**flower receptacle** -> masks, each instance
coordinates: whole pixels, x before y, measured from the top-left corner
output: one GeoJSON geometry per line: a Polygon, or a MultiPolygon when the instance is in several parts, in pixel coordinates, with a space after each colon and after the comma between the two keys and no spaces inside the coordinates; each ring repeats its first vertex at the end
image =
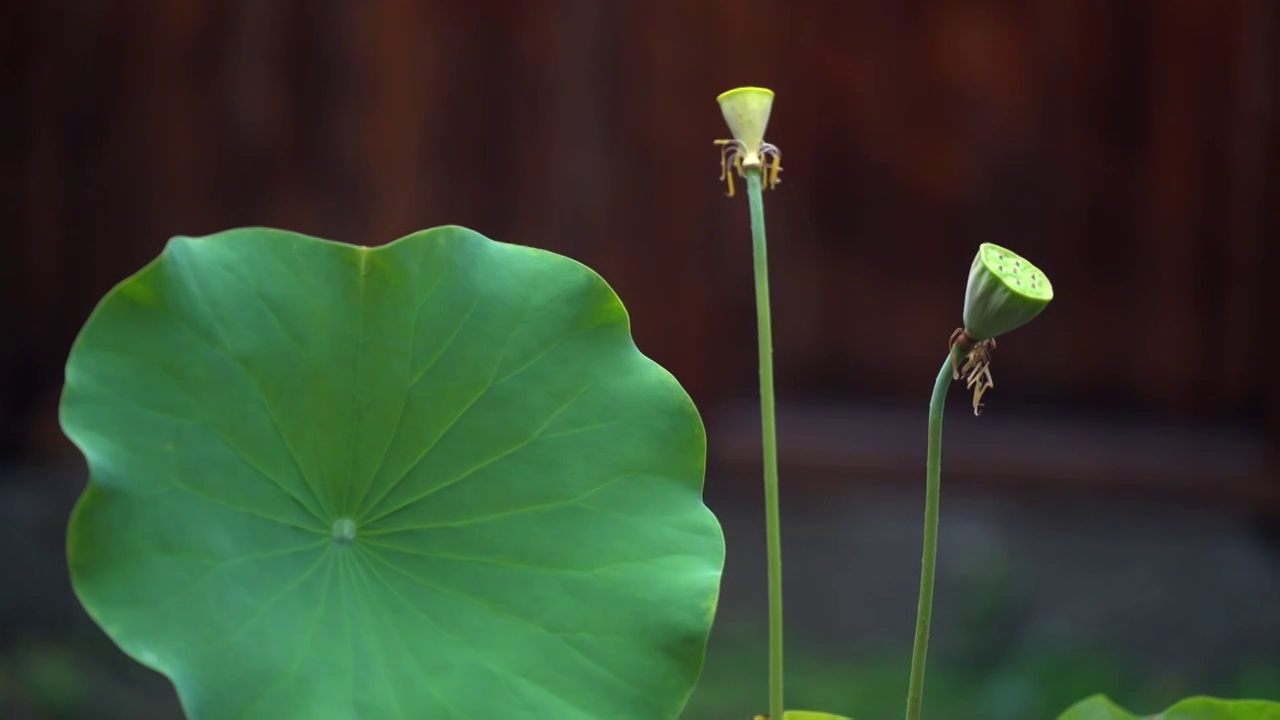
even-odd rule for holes
{"type": "Polygon", "coordinates": [[[1053,297],[1053,288],[1047,276],[1039,269],[1024,258],[1009,250],[991,243],[982,243],[971,267],[966,290],[963,315],[964,331],[974,341],[989,340],[1021,327],[1041,313],[1053,297]]]}
{"type": "Polygon", "coordinates": [[[733,137],[713,141],[721,147],[721,179],[727,183],[729,197],[734,195],[733,173],[745,178],[747,170],[758,172],[768,188],[774,188],[780,182],[778,175],[781,170],[779,149],[763,139],[770,117],[775,93],[767,88],[751,87],[739,87],[720,94],[716,99],[733,137]]]}
{"type": "Polygon", "coordinates": [[[720,94],[717,98],[721,111],[734,139],[741,144],[743,167],[759,166],[761,162],[761,153],[775,95],[772,90],[756,87],[740,87],[720,94]]]}

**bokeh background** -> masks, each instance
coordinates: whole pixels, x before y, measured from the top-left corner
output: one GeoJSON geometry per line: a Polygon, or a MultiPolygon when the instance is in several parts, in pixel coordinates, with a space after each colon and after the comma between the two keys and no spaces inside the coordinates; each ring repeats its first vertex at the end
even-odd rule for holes
{"type": "Polygon", "coordinates": [[[883,719],[901,713],[916,599],[927,397],[948,336],[958,323],[969,262],[982,240],[1013,246],[1051,274],[1058,297],[1038,321],[1001,341],[985,414],[975,419],[960,388],[953,390],[946,434],[942,543],[926,711],[951,720],[1045,719],[1094,691],[1150,713],[1189,693],[1280,699],[1280,402],[1277,279],[1280,243],[1280,5],[1273,0],[949,0],[851,1],[348,0],[6,0],[0,8],[0,580],[0,718],[174,720],[181,715],[168,682],[128,661],[83,614],[69,588],[62,545],[68,511],[86,480],[82,459],[62,436],[55,417],[63,363],[74,335],[104,292],[157,255],[170,236],[265,224],[370,246],[446,222],[569,255],[603,273],[629,307],[640,347],[679,377],[704,412],[711,444],[706,499],[724,522],[730,555],[705,674],[685,716],[693,720],[737,720],[765,710],[765,605],[753,294],[745,197],[725,198],[713,139],[727,135],[714,96],[740,84],[768,85],[778,93],[768,138],[784,150],[784,183],[768,197],[785,528],[790,704],[883,719]]]}

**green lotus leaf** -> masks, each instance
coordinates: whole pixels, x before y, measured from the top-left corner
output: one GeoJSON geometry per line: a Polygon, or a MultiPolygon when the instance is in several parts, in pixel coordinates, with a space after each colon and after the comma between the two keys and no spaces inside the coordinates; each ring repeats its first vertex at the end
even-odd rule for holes
{"type": "Polygon", "coordinates": [[[1028,261],[1010,250],[991,243],[982,243],[972,263],[966,290],[963,312],[964,327],[970,337],[976,340],[986,340],[1005,334],[1029,322],[1042,312],[1053,297],[1053,288],[1046,274],[1028,261]]]}
{"type": "Polygon", "coordinates": [[[1125,711],[1104,695],[1095,695],[1079,702],[1060,716],[1058,720],[1280,720],[1280,703],[1258,700],[1227,700],[1202,696],[1185,699],[1156,715],[1139,715],[1125,711]]]}
{"type": "Polygon", "coordinates": [[[441,227],[372,250],[266,228],[173,239],[159,258],[108,293],[77,337],[67,365],[60,421],[88,461],[91,479],[72,515],[66,542],[74,590],[90,615],[127,655],[169,677],[192,720],[572,719],[677,717],[699,674],[716,601],[725,548],[719,525],[702,501],[706,435],[695,407],[675,379],[636,349],[622,303],[590,269],[556,254],[493,241],[460,227],[441,227]]]}

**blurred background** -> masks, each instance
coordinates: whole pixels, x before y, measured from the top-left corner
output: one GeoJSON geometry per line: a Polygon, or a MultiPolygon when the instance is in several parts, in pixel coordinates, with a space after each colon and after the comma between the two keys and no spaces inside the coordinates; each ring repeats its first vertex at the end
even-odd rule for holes
{"type": "Polygon", "coordinates": [[[702,1],[192,0],[185,2],[9,0],[0,4],[0,274],[0,716],[6,720],[180,718],[170,685],[120,654],[81,610],[70,590],[62,545],[68,511],[87,479],[83,462],[56,425],[62,367],[74,336],[101,295],[156,256],[170,236],[265,224],[370,246],[446,222],[571,256],[599,270],[629,306],[639,347],[680,378],[705,414],[711,444],[706,499],[724,523],[730,556],[704,678],[685,715],[692,720],[737,720],[765,710],[765,589],[753,292],[745,197],[725,198],[713,139],[727,136],[714,96],[740,84],[766,85],[778,92],[768,138],[783,149],[784,183],[768,195],[785,529],[790,704],[877,718],[897,716],[904,700],[918,578],[926,413],[931,382],[959,319],[969,263],[983,240],[1014,247],[1052,276],[1058,297],[1037,322],[1001,340],[981,419],[956,387],[947,421],[940,565],[926,712],[953,720],[1049,719],[1077,698],[1100,691],[1138,711],[1155,712],[1185,694],[1280,699],[1280,384],[1269,367],[1279,354],[1275,269],[1280,261],[1280,8],[1274,0],[1102,0],[702,1]]]}

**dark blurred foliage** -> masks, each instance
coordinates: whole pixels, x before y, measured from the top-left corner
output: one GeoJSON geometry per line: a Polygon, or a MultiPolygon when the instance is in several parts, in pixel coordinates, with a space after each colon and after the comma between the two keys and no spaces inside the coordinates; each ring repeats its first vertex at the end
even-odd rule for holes
{"type": "MultiPolygon", "coordinates": [[[[1273,0],[1009,0],[600,2],[596,0],[528,0],[517,3],[391,0],[192,0],[185,2],[11,0],[0,5],[0,211],[4,223],[0,323],[0,459],[16,470],[0,474],[9,558],[0,564],[1,716],[106,717],[30,698],[109,694],[124,718],[146,713],[134,672],[78,611],[65,578],[60,546],[66,511],[85,479],[55,420],[62,367],[70,342],[99,297],[156,256],[169,236],[267,224],[354,243],[377,245],[424,227],[459,222],[497,239],[557,250],[591,265],[615,287],[631,312],[638,344],[684,383],[709,419],[713,458],[709,496],[721,514],[757,518],[754,316],[745,198],[724,198],[713,140],[727,134],[713,98],[737,84],[769,85],[779,93],[768,138],[783,148],[784,183],[767,198],[783,441],[793,503],[852,502],[882,479],[915,511],[927,384],[958,321],[969,262],[982,240],[1013,246],[1051,274],[1058,296],[1043,317],[1000,343],[987,416],[955,421],[970,440],[948,444],[964,493],[1002,496],[1048,518],[1087,484],[1091,503],[1133,502],[1129,535],[1091,524],[1051,537],[1106,537],[1160,551],[1224,508],[1250,548],[1270,548],[1269,573],[1238,591],[1258,602],[1276,592],[1280,543],[1280,385],[1269,372],[1279,349],[1273,276],[1280,254],[1280,6],[1273,0]],[[1204,510],[1172,522],[1161,508],[1204,510]]],[[[955,674],[955,688],[1008,687],[1001,666],[1062,678],[1060,646],[987,660],[989,685],[955,674]]],[[[1183,681],[1140,695],[1159,706],[1167,693],[1206,687],[1280,691],[1278,650],[1242,685],[1187,670],[1183,681]]],[[[747,589],[760,578],[747,529],[731,537],[730,582],[747,589]]],[[[893,648],[909,643],[910,572],[897,592],[893,648]]],[[[910,512],[895,526],[910,571],[918,519],[910,512]]],[[[1250,621],[1261,638],[1280,638],[1279,610],[1250,621]]],[[[1053,575],[1069,586],[1081,571],[1068,553],[1053,575]]],[[[863,676],[893,659],[863,647],[863,676]]],[[[1242,551],[1224,549],[1201,567],[1232,567],[1242,551]]],[[[859,552],[814,536],[813,551],[859,552]]],[[[1008,618],[998,612],[981,626],[998,629],[1008,618]]],[[[792,593],[817,593],[801,575],[792,593]]],[[[1206,599],[1202,615],[1227,612],[1206,599]]],[[[1180,602],[1173,592],[1143,602],[1180,602]]]]}

